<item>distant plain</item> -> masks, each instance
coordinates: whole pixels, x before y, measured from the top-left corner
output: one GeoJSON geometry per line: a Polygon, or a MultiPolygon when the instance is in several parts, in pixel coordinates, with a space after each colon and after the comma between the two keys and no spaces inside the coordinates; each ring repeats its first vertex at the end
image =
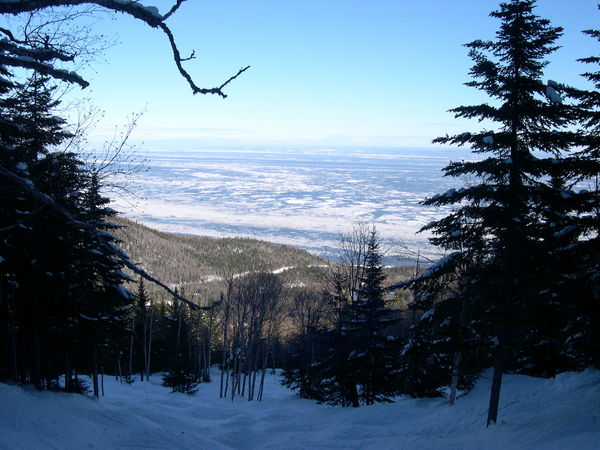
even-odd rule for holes
{"type": "Polygon", "coordinates": [[[135,196],[119,196],[113,206],[128,217],[161,231],[217,237],[244,236],[297,246],[320,256],[326,256],[336,247],[340,233],[348,232],[358,222],[374,223],[381,235],[393,248],[396,242],[430,253],[426,234],[417,232],[422,226],[447,212],[439,208],[425,207],[419,204],[424,198],[457,186],[460,181],[443,177],[442,168],[452,160],[473,159],[467,149],[418,148],[334,149],[275,150],[160,150],[148,151],[144,170],[128,178],[135,196]]]}

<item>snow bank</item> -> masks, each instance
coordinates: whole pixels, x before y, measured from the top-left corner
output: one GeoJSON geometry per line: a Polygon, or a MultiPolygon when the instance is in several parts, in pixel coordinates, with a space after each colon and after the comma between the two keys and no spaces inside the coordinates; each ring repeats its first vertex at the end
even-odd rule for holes
{"type": "Polygon", "coordinates": [[[159,385],[160,377],[154,376],[151,383],[137,381],[133,385],[119,384],[111,377],[105,377],[106,396],[98,401],[72,394],[41,393],[0,383],[0,449],[85,448],[118,449],[124,448],[181,449],[267,448],[308,449],[338,448],[351,449],[566,449],[598,449],[600,441],[600,371],[589,370],[582,373],[566,373],[549,380],[520,376],[506,376],[503,383],[498,425],[486,428],[485,423],[491,373],[486,373],[472,392],[460,399],[452,408],[442,399],[423,399],[399,398],[396,403],[344,409],[325,406],[301,399],[279,385],[276,377],[268,377],[264,401],[260,403],[237,399],[233,402],[218,398],[218,382],[202,384],[196,397],[170,393],[159,385]]]}

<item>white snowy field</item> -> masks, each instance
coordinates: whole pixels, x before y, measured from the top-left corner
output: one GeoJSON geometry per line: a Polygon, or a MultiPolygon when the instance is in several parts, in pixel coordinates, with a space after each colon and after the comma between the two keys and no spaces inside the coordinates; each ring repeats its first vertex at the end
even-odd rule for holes
{"type": "Polygon", "coordinates": [[[189,149],[155,150],[147,154],[146,171],[125,177],[141,200],[122,193],[114,198],[113,206],[130,218],[162,231],[218,237],[243,236],[299,246],[322,256],[338,246],[339,233],[349,231],[357,222],[374,222],[383,239],[403,242],[414,248],[427,246],[427,234],[415,234],[422,226],[444,214],[440,208],[424,207],[418,203],[425,198],[455,186],[457,181],[442,177],[441,169],[453,160],[473,157],[467,150],[391,148],[382,149],[226,150],[189,149]]]}
{"type": "Polygon", "coordinates": [[[0,383],[0,449],[128,449],[251,449],[255,448],[290,449],[600,449],[600,371],[588,370],[581,373],[566,373],[548,380],[519,376],[506,376],[503,383],[498,425],[485,428],[485,421],[490,381],[487,372],[474,389],[450,408],[443,399],[422,399],[398,398],[395,403],[345,409],[326,406],[298,398],[294,393],[280,386],[275,376],[268,377],[264,402],[248,402],[237,397],[234,401],[218,399],[218,382],[203,384],[195,397],[171,393],[160,385],[160,377],[155,375],[150,383],[137,381],[132,385],[120,384],[111,377],[105,377],[105,396],[97,400],[76,395],[33,391],[0,383]]]}

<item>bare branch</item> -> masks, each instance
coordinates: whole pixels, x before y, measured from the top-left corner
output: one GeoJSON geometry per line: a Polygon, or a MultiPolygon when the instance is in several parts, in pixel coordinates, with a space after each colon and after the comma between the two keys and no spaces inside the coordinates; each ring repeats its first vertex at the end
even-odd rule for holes
{"type": "Polygon", "coordinates": [[[193,50],[189,57],[185,58],[182,58],[181,61],[188,61],[194,59],[195,59],[195,51],[193,50]]]}
{"type": "Polygon", "coordinates": [[[194,94],[216,94],[226,99],[227,95],[223,93],[222,89],[228,84],[249,68],[250,66],[240,69],[237,74],[230,78],[220,86],[218,87],[207,89],[198,87],[193,80],[187,71],[183,68],[182,63],[183,59],[177,46],[173,34],[167,25],[162,22],[159,26],[167,36],[171,45],[174,59],[177,67],[180,73],[188,82],[194,94]]]}
{"type": "Polygon", "coordinates": [[[174,4],[170,11],[163,16],[163,22],[167,20],[173,13],[175,13],[180,6],[185,0],[177,0],[176,4],[174,4]]]}
{"type": "Polygon", "coordinates": [[[23,41],[21,41],[15,38],[12,32],[6,28],[0,27],[0,32],[4,33],[11,41],[22,44],[25,42],[23,41]]]}
{"type": "Polygon", "coordinates": [[[219,87],[218,89],[221,95],[225,97],[227,96],[222,94],[221,90],[232,81],[248,69],[250,68],[250,66],[246,66],[238,71],[235,75],[231,77],[220,86],[219,87]]]}

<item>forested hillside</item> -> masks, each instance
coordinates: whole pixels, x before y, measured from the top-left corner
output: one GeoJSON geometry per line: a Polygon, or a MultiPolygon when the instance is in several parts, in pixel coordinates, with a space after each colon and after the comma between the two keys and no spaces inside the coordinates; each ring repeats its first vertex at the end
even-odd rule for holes
{"type": "MultiPolygon", "coordinates": [[[[294,247],[259,240],[238,237],[230,238],[215,238],[200,236],[181,235],[161,232],[124,218],[120,218],[115,221],[122,227],[115,232],[122,241],[121,246],[129,255],[131,259],[161,281],[190,293],[218,294],[220,282],[225,278],[250,272],[276,272],[284,281],[302,283],[323,281],[322,269],[327,262],[305,251],[294,247]]],[[[150,292],[161,292],[157,289],[153,291],[153,286],[149,286],[150,292]]]]}
{"type": "MultiPolygon", "coordinates": [[[[304,285],[323,284],[334,264],[313,255],[299,248],[260,240],[240,237],[216,238],[161,232],[121,216],[114,221],[121,227],[114,233],[122,240],[121,246],[128,254],[134,262],[165,283],[197,297],[201,296],[209,300],[217,297],[223,290],[223,283],[226,278],[239,276],[251,272],[271,272],[277,274],[284,284],[293,286],[304,285]]],[[[387,286],[408,278],[414,274],[415,268],[410,266],[393,266],[384,268],[387,286]]],[[[166,293],[152,284],[148,284],[148,291],[162,299],[166,293]]]]}

